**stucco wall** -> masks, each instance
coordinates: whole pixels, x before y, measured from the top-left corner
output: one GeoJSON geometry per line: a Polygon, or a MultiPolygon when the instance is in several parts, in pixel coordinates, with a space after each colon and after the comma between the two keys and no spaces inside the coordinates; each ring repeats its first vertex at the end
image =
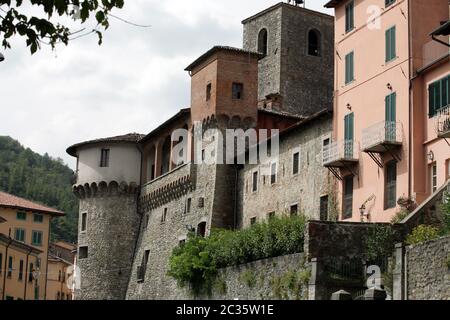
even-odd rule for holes
{"type": "Polygon", "coordinates": [[[408,300],[450,300],[450,267],[447,262],[450,258],[450,237],[447,237],[417,245],[408,247],[406,249],[408,300]]]}
{"type": "Polygon", "coordinates": [[[130,144],[115,144],[100,144],[87,146],[78,150],[79,157],[78,164],[78,173],[77,185],[83,185],[86,183],[98,183],[103,181],[107,183],[114,181],[118,182],[120,185],[121,182],[140,184],[140,177],[141,155],[136,145],[130,144]],[[100,167],[101,152],[101,148],[110,149],[109,163],[109,167],[104,168],[100,167]]]}

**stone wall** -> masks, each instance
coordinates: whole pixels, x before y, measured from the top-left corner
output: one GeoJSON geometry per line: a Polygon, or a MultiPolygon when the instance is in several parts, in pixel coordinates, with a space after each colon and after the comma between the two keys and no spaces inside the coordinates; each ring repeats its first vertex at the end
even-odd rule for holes
{"type": "Polygon", "coordinates": [[[283,102],[282,109],[295,114],[310,115],[325,108],[332,109],[334,62],[334,17],[284,3],[280,3],[244,21],[244,36],[243,47],[249,50],[256,51],[258,47],[258,36],[260,31],[265,28],[268,32],[268,55],[259,61],[259,100],[264,100],[269,94],[281,94],[283,102]],[[321,48],[319,56],[308,56],[308,32],[313,29],[317,30],[320,34],[320,40],[321,48]]]}
{"type": "Polygon", "coordinates": [[[310,277],[310,270],[309,265],[305,263],[304,254],[293,254],[254,262],[246,264],[219,270],[213,289],[212,296],[206,299],[223,300],[232,300],[236,299],[243,300],[307,300],[308,296],[308,284],[310,277]]]}
{"type": "Polygon", "coordinates": [[[442,238],[406,248],[406,263],[408,300],[450,300],[450,268],[449,264],[450,254],[450,236],[442,238]]]}
{"type": "Polygon", "coordinates": [[[329,195],[332,188],[331,176],[327,169],[322,166],[322,147],[324,139],[331,138],[332,122],[331,115],[327,114],[280,136],[280,155],[278,159],[276,184],[272,184],[270,175],[264,176],[263,168],[264,164],[255,165],[247,164],[239,171],[238,190],[238,225],[243,228],[249,225],[252,218],[262,221],[266,219],[269,213],[284,214],[290,214],[291,205],[298,205],[298,211],[313,219],[320,219],[320,197],[329,195]],[[299,170],[297,174],[293,174],[293,154],[299,152],[299,170]],[[252,176],[254,171],[258,171],[258,190],[253,193],[252,184],[252,176]]]}

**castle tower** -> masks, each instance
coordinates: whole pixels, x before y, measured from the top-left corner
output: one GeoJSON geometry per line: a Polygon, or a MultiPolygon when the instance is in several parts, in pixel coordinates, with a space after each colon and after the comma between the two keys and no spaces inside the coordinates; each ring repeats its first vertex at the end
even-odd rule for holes
{"type": "Polygon", "coordinates": [[[141,153],[137,145],[138,140],[143,136],[136,134],[130,134],[123,136],[102,139],[81,143],[68,148],[67,153],[77,158],[76,180],[73,189],[80,202],[79,219],[78,262],[81,272],[81,289],[75,293],[75,299],[80,300],[119,300],[125,298],[133,259],[134,249],[138,235],[140,218],[137,212],[137,204],[138,186],[140,182],[141,153]]]}
{"type": "Polygon", "coordinates": [[[303,116],[307,116],[327,108],[332,110],[333,89],[334,17],[287,3],[279,3],[243,21],[244,28],[243,45],[244,49],[262,53],[264,57],[259,62],[258,97],[260,108],[273,109],[303,116]]]}

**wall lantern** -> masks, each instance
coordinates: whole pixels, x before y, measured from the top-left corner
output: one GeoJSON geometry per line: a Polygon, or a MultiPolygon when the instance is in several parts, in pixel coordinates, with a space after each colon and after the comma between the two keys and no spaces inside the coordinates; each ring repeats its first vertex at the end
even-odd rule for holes
{"type": "Polygon", "coordinates": [[[435,152],[431,151],[427,154],[428,159],[430,162],[434,161],[435,155],[434,157],[434,153],[435,152]]]}

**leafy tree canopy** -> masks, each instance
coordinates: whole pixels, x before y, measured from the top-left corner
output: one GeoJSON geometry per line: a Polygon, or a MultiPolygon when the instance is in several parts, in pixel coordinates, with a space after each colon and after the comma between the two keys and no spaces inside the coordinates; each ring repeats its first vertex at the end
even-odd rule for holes
{"type": "Polygon", "coordinates": [[[82,24],[94,17],[98,27],[88,32],[91,33],[96,33],[99,39],[99,44],[102,44],[102,34],[101,29],[107,29],[109,25],[108,19],[112,9],[117,8],[121,9],[124,4],[124,0],[31,0],[27,1],[19,0],[0,0],[0,40],[4,49],[11,48],[10,39],[16,36],[24,37],[32,54],[41,48],[41,44],[47,44],[54,48],[56,44],[61,43],[67,44],[81,33],[84,29],[73,31],[65,24],[52,21],[52,17],[68,17],[74,19],[82,24]],[[44,18],[38,17],[29,13],[32,8],[34,12],[38,10],[44,18]]]}

